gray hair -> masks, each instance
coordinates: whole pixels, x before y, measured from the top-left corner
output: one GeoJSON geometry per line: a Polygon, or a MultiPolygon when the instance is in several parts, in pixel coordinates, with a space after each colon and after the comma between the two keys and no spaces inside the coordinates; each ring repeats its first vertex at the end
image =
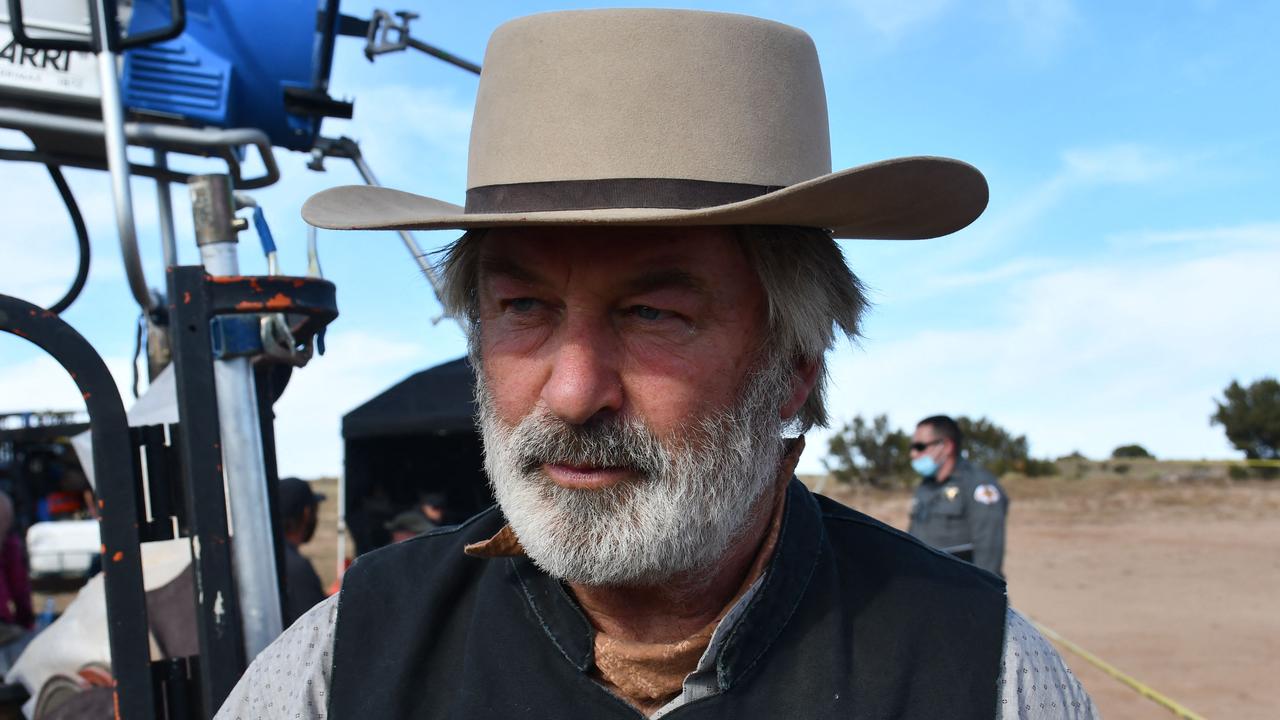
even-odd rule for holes
{"type": "MultiPolygon", "coordinates": [[[[858,337],[860,320],[868,305],[863,284],[848,268],[841,250],[828,231],[815,228],[784,226],[738,226],[739,243],[762,285],[768,302],[768,333],[761,346],[767,358],[817,365],[817,378],[813,389],[788,428],[802,433],[814,426],[825,426],[829,420],[825,402],[828,375],[825,354],[835,344],[838,332],[851,339],[858,337]]],[[[473,359],[478,359],[475,328],[479,320],[477,289],[482,230],[471,230],[445,249],[439,267],[442,280],[441,299],[446,312],[465,321],[473,359]]]]}

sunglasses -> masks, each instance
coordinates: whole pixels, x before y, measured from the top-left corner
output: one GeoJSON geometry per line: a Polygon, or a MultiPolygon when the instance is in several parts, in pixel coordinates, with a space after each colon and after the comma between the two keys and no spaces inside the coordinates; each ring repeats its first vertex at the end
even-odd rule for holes
{"type": "Polygon", "coordinates": [[[920,442],[914,442],[909,445],[910,450],[917,452],[922,452],[934,445],[943,441],[940,438],[926,443],[920,442]]]}

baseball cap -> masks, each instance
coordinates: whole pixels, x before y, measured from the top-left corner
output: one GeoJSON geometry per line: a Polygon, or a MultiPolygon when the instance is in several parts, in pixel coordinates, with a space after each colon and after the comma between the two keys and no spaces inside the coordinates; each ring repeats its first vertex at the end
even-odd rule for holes
{"type": "Polygon", "coordinates": [[[311,489],[311,484],[296,477],[286,477],[279,480],[278,489],[279,510],[282,518],[296,517],[301,514],[306,507],[317,505],[325,499],[324,494],[316,493],[311,489]]]}

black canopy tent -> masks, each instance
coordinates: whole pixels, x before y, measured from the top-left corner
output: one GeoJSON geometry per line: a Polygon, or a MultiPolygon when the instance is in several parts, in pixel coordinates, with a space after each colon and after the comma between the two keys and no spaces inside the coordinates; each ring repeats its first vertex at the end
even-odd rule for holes
{"type": "Polygon", "coordinates": [[[383,525],[397,513],[417,505],[423,493],[442,493],[446,501],[446,522],[459,522],[493,503],[483,472],[481,441],[474,424],[473,371],[465,357],[415,373],[343,416],[346,518],[358,555],[386,544],[390,538],[383,525]]]}

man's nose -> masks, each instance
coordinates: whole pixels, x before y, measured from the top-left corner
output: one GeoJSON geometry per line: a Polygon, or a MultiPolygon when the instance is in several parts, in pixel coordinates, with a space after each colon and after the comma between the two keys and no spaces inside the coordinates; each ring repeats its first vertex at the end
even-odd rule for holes
{"type": "Polygon", "coordinates": [[[606,323],[584,322],[570,322],[561,328],[561,337],[552,360],[553,364],[541,397],[547,408],[563,421],[573,424],[582,424],[601,412],[616,412],[621,408],[623,400],[622,378],[619,371],[620,351],[617,340],[606,323]]]}

